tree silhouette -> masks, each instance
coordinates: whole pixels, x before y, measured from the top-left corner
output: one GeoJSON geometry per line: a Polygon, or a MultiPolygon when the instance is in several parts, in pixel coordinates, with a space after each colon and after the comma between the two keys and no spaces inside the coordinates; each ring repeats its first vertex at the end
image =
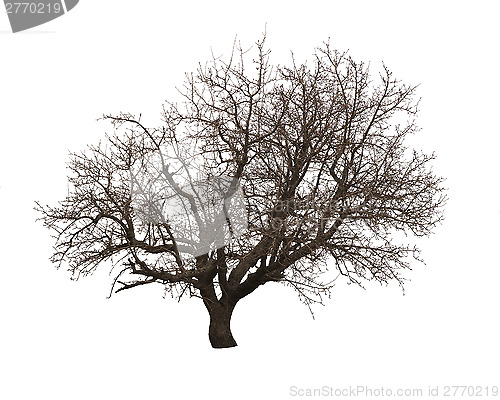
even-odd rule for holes
{"type": "Polygon", "coordinates": [[[405,139],[418,130],[414,120],[417,113],[416,87],[400,83],[385,66],[376,83],[372,81],[367,64],[355,62],[348,54],[333,50],[327,42],[315,51],[313,63],[287,66],[271,66],[264,39],[256,43],[255,57],[248,62],[249,53],[236,44],[228,61],[216,57],[185,78],[182,104],[167,103],[163,106],[161,127],[145,127],[139,114],[103,115],[115,129],[102,143],[70,156],[69,195],[55,207],[35,205],[45,225],[56,233],[53,263],[68,265],[75,279],[89,274],[106,261],[122,266],[110,290],[116,292],[157,282],[174,296],[201,297],[210,315],[209,338],[213,348],[237,346],[230,329],[231,316],[238,301],[268,282],[281,282],[294,288],[308,306],[329,294],[336,275],[361,286],[365,280],[404,282],[401,270],[409,267],[412,259],[419,260],[417,247],[393,242],[397,232],[426,237],[441,220],[445,199],[441,178],[434,175],[429,165],[435,157],[406,148],[405,139]]]}

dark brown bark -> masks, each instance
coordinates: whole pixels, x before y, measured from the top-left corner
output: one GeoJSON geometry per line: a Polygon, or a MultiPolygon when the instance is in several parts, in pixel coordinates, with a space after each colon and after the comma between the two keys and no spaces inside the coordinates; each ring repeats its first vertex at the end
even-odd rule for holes
{"type": "Polygon", "coordinates": [[[234,305],[221,304],[219,301],[213,303],[205,301],[205,304],[208,310],[210,316],[209,337],[210,342],[213,348],[228,348],[238,346],[234,338],[233,338],[230,325],[232,313],[234,309],[234,305]]]}
{"type": "Polygon", "coordinates": [[[210,319],[210,325],[208,329],[208,337],[213,348],[217,349],[237,346],[236,341],[235,341],[231,332],[231,318],[236,302],[231,300],[224,294],[221,299],[217,299],[213,286],[210,286],[206,289],[202,289],[203,302],[207,308],[210,319]]]}

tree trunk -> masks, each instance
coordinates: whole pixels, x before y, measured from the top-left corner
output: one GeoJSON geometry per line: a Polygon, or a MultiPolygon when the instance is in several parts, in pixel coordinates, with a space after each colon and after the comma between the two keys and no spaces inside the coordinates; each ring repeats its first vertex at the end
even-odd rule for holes
{"type": "Polygon", "coordinates": [[[225,307],[219,303],[209,307],[207,306],[210,315],[209,336],[210,342],[213,348],[228,348],[238,346],[232,335],[230,326],[230,322],[234,306],[225,307]]]}

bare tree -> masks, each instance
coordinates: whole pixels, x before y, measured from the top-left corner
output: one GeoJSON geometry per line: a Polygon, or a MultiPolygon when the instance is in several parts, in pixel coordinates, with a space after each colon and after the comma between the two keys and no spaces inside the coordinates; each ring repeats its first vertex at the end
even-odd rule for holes
{"type": "Polygon", "coordinates": [[[255,57],[248,63],[248,53],[236,44],[228,61],[217,57],[186,76],[182,104],[165,103],[162,114],[163,126],[150,129],[132,114],[106,115],[115,131],[97,146],[90,146],[86,152],[70,154],[69,196],[57,206],[36,206],[46,227],[55,231],[56,242],[52,262],[68,265],[75,278],[90,274],[107,259],[120,266],[111,292],[159,282],[174,296],[200,296],[210,315],[209,339],[214,348],[237,346],[230,329],[231,316],[238,301],[268,282],[280,282],[292,286],[308,306],[329,294],[336,275],[360,285],[366,280],[404,282],[401,270],[409,267],[412,259],[419,260],[417,247],[393,242],[397,232],[426,237],[440,221],[445,200],[441,178],[434,175],[429,165],[435,157],[405,147],[405,139],[418,130],[414,120],[417,113],[416,87],[400,83],[386,67],[373,83],[367,64],[355,62],[348,54],[333,50],[327,42],[315,51],[311,65],[271,66],[263,39],[255,44],[255,57]]]}

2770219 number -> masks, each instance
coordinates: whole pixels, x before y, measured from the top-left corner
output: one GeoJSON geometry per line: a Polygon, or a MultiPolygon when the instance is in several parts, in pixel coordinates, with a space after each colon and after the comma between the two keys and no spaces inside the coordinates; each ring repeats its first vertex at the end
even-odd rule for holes
{"type": "Polygon", "coordinates": [[[493,396],[498,396],[499,390],[497,386],[444,386],[444,396],[451,397],[465,397],[463,396],[471,397],[478,397],[482,396],[486,397],[493,396]]]}
{"type": "Polygon", "coordinates": [[[25,13],[36,14],[49,14],[53,13],[58,14],[62,11],[61,4],[57,3],[53,4],[49,3],[45,4],[46,3],[26,2],[17,2],[13,3],[6,3],[6,8],[7,14],[15,14],[20,13],[27,14],[25,13]]]}

